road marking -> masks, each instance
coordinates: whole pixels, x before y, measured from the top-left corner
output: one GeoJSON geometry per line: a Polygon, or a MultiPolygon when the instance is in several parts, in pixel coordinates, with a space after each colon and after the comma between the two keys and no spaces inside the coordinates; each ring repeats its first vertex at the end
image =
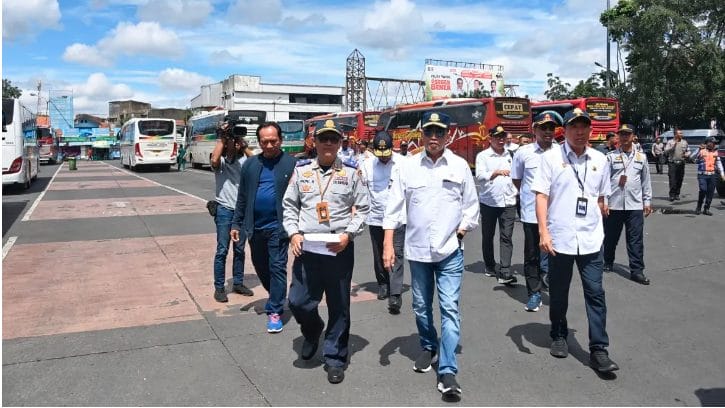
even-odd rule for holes
{"type": "Polygon", "coordinates": [[[4,260],[6,256],[9,252],[14,244],[18,237],[14,236],[10,236],[8,240],[3,247],[2,254],[2,259],[4,260]]]}
{"type": "Polygon", "coordinates": [[[149,182],[158,186],[166,188],[170,190],[187,196],[201,201],[205,203],[209,200],[197,196],[190,193],[185,192],[176,188],[162,184],[153,180],[140,176],[129,171],[125,169],[115,167],[107,163],[103,163],[112,168],[120,171],[127,174],[149,182]]]}
{"type": "Polygon", "coordinates": [[[41,200],[61,169],[64,167],[62,162],[56,171],[50,181],[46,186],[44,190],[40,193],[28,211],[26,212],[21,221],[29,221],[32,214],[41,200]]]}

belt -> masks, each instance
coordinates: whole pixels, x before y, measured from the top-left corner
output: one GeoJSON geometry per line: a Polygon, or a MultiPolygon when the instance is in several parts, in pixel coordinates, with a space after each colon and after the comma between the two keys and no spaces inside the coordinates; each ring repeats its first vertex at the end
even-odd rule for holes
{"type": "Polygon", "coordinates": [[[684,160],[673,160],[672,162],[675,164],[680,164],[684,163],[684,160]]]}
{"type": "Polygon", "coordinates": [[[714,172],[698,172],[698,175],[713,175],[716,173],[714,172]]]}

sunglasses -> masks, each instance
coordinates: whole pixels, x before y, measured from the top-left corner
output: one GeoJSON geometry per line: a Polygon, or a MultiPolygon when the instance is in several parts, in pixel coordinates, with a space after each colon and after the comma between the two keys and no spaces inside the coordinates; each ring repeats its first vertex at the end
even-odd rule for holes
{"type": "Polygon", "coordinates": [[[447,136],[447,129],[445,129],[438,127],[431,127],[433,126],[426,128],[423,129],[423,135],[427,137],[443,138],[447,136]]]}
{"type": "Polygon", "coordinates": [[[546,123],[538,125],[538,129],[539,128],[545,131],[552,131],[556,129],[556,125],[553,123],[547,122],[549,123],[546,123]]]}
{"type": "Polygon", "coordinates": [[[324,134],[317,136],[317,138],[318,142],[323,143],[337,143],[340,141],[340,137],[336,135],[324,134]]]}

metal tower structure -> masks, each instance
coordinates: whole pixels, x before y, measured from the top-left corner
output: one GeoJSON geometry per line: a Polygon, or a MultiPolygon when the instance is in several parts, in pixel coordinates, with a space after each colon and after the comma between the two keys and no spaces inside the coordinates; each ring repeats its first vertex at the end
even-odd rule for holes
{"type": "Polygon", "coordinates": [[[367,101],[367,106],[372,110],[380,110],[400,104],[408,104],[424,101],[425,95],[425,82],[421,80],[413,80],[371,77],[366,77],[367,101]]]}
{"type": "Polygon", "coordinates": [[[367,107],[366,105],[365,84],[365,57],[356,48],[347,58],[346,67],[346,111],[365,111],[367,107]]]}

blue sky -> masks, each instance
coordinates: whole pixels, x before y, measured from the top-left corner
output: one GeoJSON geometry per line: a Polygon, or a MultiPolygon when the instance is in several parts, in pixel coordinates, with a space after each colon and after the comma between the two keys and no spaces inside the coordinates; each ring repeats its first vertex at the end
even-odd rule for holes
{"type": "Polygon", "coordinates": [[[63,0],[3,0],[2,75],[24,90],[25,98],[33,107],[36,99],[28,95],[41,80],[44,90],[73,89],[76,113],[91,113],[106,116],[108,100],[131,99],[151,102],[154,107],[189,107],[190,99],[199,93],[199,85],[220,81],[232,74],[260,75],[263,83],[286,83],[345,86],[345,59],[356,47],[365,56],[367,76],[407,79],[423,79],[425,58],[505,65],[506,83],[520,84],[518,94],[543,99],[546,74],[552,72],[573,83],[599,70],[593,61],[605,62],[605,31],[597,19],[606,6],[606,0],[570,0],[548,1],[527,0],[453,1],[403,0],[360,1],[302,0],[63,0]]]}

